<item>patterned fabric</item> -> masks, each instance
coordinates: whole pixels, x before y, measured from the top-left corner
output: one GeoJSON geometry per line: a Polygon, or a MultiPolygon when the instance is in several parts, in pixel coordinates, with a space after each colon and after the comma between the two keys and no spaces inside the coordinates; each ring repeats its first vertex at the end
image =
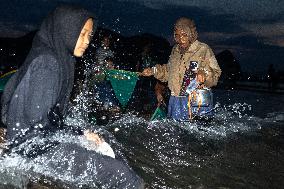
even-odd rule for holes
{"type": "Polygon", "coordinates": [[[191,61],[189,62],[189,66],[186,70],[184,76],[183,83],[181,87],[180,96],[188,96],[187,92],[186,91],[187,87],[188,87],[192,80],[196,78],[196,75],[198,67],[198,62],[196,61],[191,61]]]}

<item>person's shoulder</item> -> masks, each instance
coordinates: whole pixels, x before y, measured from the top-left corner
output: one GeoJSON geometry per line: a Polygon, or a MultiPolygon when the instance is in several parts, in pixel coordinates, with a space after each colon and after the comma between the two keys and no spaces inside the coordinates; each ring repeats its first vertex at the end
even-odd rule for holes
{"type": "Polygon", "coordinates": [[[203,42],[197,41],[199,47],[200,47],[204,49],[211,49],[209,45],[203,42]]]}
{"type": "Polygon", "coordinates": [[[212,50],[210,46],[208,44],[198,41],[198,45],[200,48],[198,49],[201,49],[203,51],[207,51],[212,52],[212,50]]]}
{"type": "Polygon", "coordinates": [[[179,52],[178,47],[178,45],[176,43],[172,48],[172,53],[179,52]]]}
{"type": "Polygon", "coordinates": [[[208,56],[213,56],[214,55],[213,51],[209,45],[205,43],[201,42],[198,41],[198,47],[200,48],[198,48],[200,52],[205,52],[205,53],[210,55],[208,56]]]}

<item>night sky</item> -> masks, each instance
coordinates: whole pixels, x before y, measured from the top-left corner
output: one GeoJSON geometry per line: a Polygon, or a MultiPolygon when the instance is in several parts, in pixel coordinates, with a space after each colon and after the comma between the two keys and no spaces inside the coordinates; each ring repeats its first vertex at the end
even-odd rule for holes
{"type": "Polygon", "coordinates": [[[264,74],[267,70],[269,64],[274,64],[276,70],[284,70],[284,0],[60,0],[1,0],[0,15],[0,37],[18,37],[38,28],[43,18],[59,4],[66,3],[76,3],[94,12],[97,16],[99,20],[99,26],[113,30],[125,36],[130,36],[145,33],[151,33],[158,36],[162,36],[172,42],[172,31],[173,25],[176,19],[182,16],[186,16],[195,20],[199,34],[199,40],[206,43],[217,53],[227,49],[232,51],[235,56],[240,63],[243,71],[250,72],[260,73],[264,74]]]}

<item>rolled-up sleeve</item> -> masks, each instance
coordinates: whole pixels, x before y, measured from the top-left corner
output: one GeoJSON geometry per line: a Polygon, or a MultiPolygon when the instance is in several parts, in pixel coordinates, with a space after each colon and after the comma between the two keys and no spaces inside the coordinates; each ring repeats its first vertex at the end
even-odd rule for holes
{"type": "Polygon", "coordinates": [[[159,80],[163,82],[167,82],[168,80],[168,64],[165,64],[161,65],[157,64],[155,67],[156,71],[154,73],[154,77],[159,80]]]}

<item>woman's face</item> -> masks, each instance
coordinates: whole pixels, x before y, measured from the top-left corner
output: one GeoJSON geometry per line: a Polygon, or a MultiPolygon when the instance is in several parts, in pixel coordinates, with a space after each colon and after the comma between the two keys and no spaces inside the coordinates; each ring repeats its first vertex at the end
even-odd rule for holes
{"type": "Polygon", "coordinates": [[[80,34],[75,47],[73,55],[77,57],[82,57],[85,51],[89,45],[92,36],[93,28],[93,19],[91,18],[89,18],[86,22],[80,34]]]}
{"type": "Polygon", "coordinates": [[[189,47],[190,43],[188,34],[181,29],[179,28],[175,28],[174,33],[174,37],[175,41],[179,46],[180,48],[187,49],[189,47]]]}

